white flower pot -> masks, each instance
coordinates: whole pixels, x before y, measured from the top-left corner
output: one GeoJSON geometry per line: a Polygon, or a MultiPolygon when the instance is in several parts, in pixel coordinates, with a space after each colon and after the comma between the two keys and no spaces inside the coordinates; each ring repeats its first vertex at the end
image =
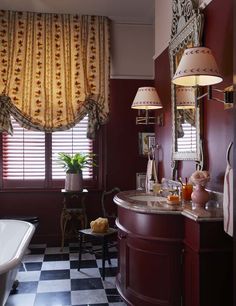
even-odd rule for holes
{"type": "Polygon", "coordinates": [[[81,191],[83,189],[83,185],[82,172],[77,172],[79,173],[66,173],[65,186],[65,190],[70,191],[81,191]]]}

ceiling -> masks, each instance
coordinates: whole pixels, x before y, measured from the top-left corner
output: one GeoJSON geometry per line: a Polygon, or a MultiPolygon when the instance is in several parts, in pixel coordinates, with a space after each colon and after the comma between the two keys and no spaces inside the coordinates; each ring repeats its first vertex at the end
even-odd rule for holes
{"type": "Polygon", "coordinates": [[[102,15],[110,17],[113,20],[119,22],[126,22],[149,23],[154,23],[154,12],[155,0],[19,0],[1,0],[0,5],[0,9],[8,10],[23,11],[43,12],[48,13],[67,13],[72,14],[102,15]]]}

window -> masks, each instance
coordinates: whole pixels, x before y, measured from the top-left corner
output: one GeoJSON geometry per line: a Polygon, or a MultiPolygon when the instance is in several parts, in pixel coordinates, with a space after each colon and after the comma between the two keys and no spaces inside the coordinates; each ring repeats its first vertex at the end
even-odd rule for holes
{"type": "MultiPolygon", "coordinates": [[[[93,144],[91,140],[87,139],[86,134],[88,121],[88,117],[85,117],[82,121],[73,128],[69,130],[65,131],[52,133],[52,179],[61,179],[65,177],[64,170],[58,164],[56,159],[57,153],[61,152],[72,153],[78,152],[85,153],[93,153],[93,144]]],[[[93,175],[93,167],[83,169],[83,178],[92,179],[93,175]]]]}
{"type": "MultiPolygon", "coordinates": [[[[86,137],[88,120],[88,116],[87,116],[73,128],[69,130],[50,133],[46,133],[37,131],[25,130],[12,118],[12,122],[14,131],[14,135],[12,136],[2,132],[2,156],[1,160],[2,166],[2,188],[18,187],[33,188],[39,187],[42,188],[58,187],[62,188],[64,183],[65,173],[64,171],[57,162],[57,152],[64,152],[72,154],[77,152],[90,153],[96,153],[94,142],[86,137]]],[[[87,182],[88,184],[95,181],[97,176],[96,171],[93,167],[88,167],[83,170],[83,177],[87,182]]]]}
{"type": "Polygon", "coordinates": [[[12,120],[14,132],[14,136],[7,135],[6,133],[3,133],[3,175],[3,179],[10,180],[40,179],[45,179],[45,136],[43,132],[28,131],[20,127],[15,120],[12,120]]]}
{"type": "Polygon", "coordinates": [[[196,128],[189,123],[185,121],[182,125],[183,133],[184,133],[183,137],[177,139],[178,152],[196,152],[196,128]]]}

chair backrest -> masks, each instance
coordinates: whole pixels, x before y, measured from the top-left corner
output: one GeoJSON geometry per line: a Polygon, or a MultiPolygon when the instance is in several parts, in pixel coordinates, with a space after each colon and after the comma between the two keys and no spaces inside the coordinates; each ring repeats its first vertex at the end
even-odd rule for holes
{"type": "Polygon", "coordinates": [[[114,203],[113,199],[114,197],[120,190],[118,187],[115,187],[108,191],[103,191],[102,194],[101,198],[101,202],[103,217],[107,218],[109,222],[110,227],[112,227],[115,225],[115,221],[117,214],[117,207],[114,203]]]}

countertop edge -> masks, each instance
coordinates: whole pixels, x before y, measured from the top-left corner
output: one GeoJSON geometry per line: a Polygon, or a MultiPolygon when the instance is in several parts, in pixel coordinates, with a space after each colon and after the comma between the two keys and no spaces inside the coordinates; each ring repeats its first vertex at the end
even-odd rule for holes
{"type": "Polygon", "coordinates": [[[198,209],[192,209],[190,204],[188,204],[188,208],[178,205],[178,210],[176,205],[171,208],[167,209],[161,209],[148,207],[144,200],[142,206],[141,201],[136,201],[133,199],[129,198],[129,196],[133,196],[145,194],[135,190],[131,191],[123,191],[116,194],[113,200],[117,205],[126,209],[141,213],[149,214],[182,215],[196,222],[223,222],[223,215],[217,215],[222,212],[222,209],[216,208],[210,210],[202,209],[204,208],[198,209]]]}

